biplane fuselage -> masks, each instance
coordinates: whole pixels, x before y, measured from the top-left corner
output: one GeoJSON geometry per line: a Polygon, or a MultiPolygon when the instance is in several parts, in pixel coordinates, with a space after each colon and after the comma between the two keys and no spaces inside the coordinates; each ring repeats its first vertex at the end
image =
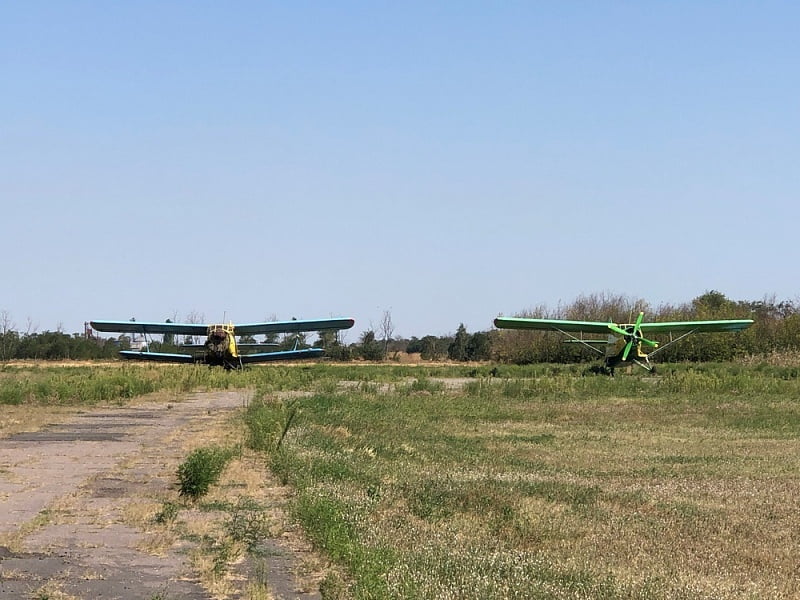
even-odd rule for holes
{"type": "Polygon", "coordinates": [[[222,366],[228,368],[232,368],[240,366],[239,354],[235,339],[233,324],[217,324],[213,325],[209,325],[208,330],[207,338],[204,345],[205,363],[214,366],[222,366]]]}

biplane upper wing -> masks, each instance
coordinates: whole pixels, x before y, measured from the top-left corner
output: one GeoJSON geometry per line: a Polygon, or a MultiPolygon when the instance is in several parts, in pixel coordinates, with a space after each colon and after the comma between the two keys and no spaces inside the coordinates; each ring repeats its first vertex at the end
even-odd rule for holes
{"type": "Polygon", "coordinates": [[[100,321],[90,321],[91,326],[96,330],[102,332],[136,333],[147,334],[167,334],[190,335],[206,335],[208,331],[208,324],[176,323],[142,322],[138,321],[100,321]]]}
{"type": "Polygon", "coordinates": [[[742,319],[740,320],[719,320],[697,321],[664,322],[646,323],[641,323],[641,330],[650,333],[689,332],[734,332],[744,330],[755,322],[750,319],[742,319]]]}
{"type": "Polygon", "coordinates": [[[495,327],[509,329],[548,330],[553,331],[580,332],[598,334],[607,334],[609,331],[609,323],[585,321],[577,321],[554,319],[524,318],[499,317],[494,320],[495,327]]]}
{"type": "Polygon", "coordinates": [[[252,335],[274,333],[287,333],[331,330],[350,329],[354,324],[354,320],[350,318],[333,318],[331,319],[303,320],[280,321],[260,323],[242,324],[238,324],[234,325],[235,335],[252,335]]]}

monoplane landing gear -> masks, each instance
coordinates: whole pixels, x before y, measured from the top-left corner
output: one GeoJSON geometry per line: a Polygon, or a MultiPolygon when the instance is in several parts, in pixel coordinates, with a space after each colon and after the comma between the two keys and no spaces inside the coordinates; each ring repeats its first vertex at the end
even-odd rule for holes
{"type": "Polygon", "coordinates": [[[583,374],[601,375],[610,376],[614,377],[614,369],[609,367],[605,365],[593,365],[585,370],[583,374]]]}
{"type": "Polygon", "coordinates": [[[634,360],[635,363],[647,371],[650,375],[655,375],[656,371],[655,366],[652,365],[649,360],[645,357],[644,362],[638,360],[634,360]]]}

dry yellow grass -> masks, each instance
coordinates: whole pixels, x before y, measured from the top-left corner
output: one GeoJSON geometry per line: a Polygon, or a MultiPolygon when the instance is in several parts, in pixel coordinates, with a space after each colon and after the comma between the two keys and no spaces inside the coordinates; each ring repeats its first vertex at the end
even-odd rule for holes
{"type": "MultiPolygon", "coordinates": [[[[573,510],[568,506],[537,497],[526,497],[518,507],[528,530],[528,549],[545,552],[564,567],[614,573],[617,579],[639,587],[655,577],[671,581],[676,589],[692,589],[702,595],[735,598],[761,597],[765,590],[784,598],[800,596],[800,582],[783,574],[795,572],[800,546],[794,532],[800,531],[800,482],[793,474],[800,472],[800,448],[797,439],[762,439],[728,430],[710,432],[664,418],[657,424],[633,407],[611,401],[607,406],[561,405],[555,423],[496,423],[455,434],[482,438],[487,452],[538,465],[537,469],[514,472],[504,471],[503,478],[519,481],[550,481],[600,490],[597,503],[585,510],[573,510]],[[601,423],[611,415],[619,415],[620,426],[604,431],[584,426],[588,423],[601,423]],[[557,444],[519,444],[518,437],[549,435],[557,444]]],[[[478,514],[474,518],[454,526],[472,537],[485,526],[478,514]]],[[[459,480],[479,480],[488,476],[484,468],[449,474],[459,480]]]]}
{"type": "Polygon", "coordinates": [[[47,407],[32,405],[21,406],[13,405],[4,405],[0,414],[0,437],[8,437],[18,433],[38,431],[54,422],[60,422],[76,413],[78,409],[70,407],[47,407]]]}
{"type": "Polygon", "coordinates": [[[37,588],[31,593],[30,598],[34,599],[59,600],[80,600],[80,599],[63,591],[63,584],[60,582],[54,581],[50,581],[37,588]]]}

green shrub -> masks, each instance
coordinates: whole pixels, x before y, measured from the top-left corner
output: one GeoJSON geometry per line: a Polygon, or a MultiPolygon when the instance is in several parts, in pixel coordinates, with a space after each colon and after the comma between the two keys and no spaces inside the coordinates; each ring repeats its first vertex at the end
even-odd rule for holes
{"type": "Polygon", "coordinates": [[[227,464],[234,455],[234,450],[217,447],[207,447],[194,450],[178,468],[178,475],[180,487],[180,495],[188,497],[195,500],[207,494],[209,487],[218,481],[227,464]]]}

